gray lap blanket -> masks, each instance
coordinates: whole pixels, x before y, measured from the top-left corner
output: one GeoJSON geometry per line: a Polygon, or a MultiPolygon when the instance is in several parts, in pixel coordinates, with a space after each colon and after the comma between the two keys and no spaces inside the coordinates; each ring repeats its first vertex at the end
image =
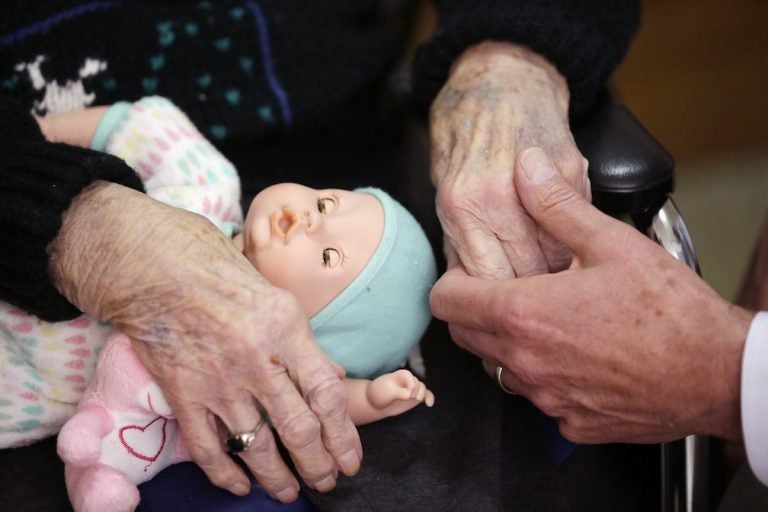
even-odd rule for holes
{"type": "Polygon", "coordinates": [[[421,346],[427,369],[426,382],[437,398],[433,408],[418,407],[403,415],[360,427],[364,456],[361,472],[350,478],[341,475],[335,490],[324,495],[305,488],[304,492],[320,510],[352,512],[381,511],[460,511],[487,512],[497,511],[536,512],[562,511],[567,509],[561,482],[548,447],[548,441],[539,416],[526,400],[504,394],[484,372],[477,358],[457,348],[451,341],[445,324],[434,322],[421,346]]]}

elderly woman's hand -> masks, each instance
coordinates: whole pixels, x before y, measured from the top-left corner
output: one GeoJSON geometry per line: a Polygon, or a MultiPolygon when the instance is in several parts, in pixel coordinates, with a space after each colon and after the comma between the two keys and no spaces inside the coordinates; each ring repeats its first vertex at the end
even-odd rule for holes
{"type": "MultiPolygon", "coordinates": [[[[339,469],[350,476],[359,469],[362,452],[359,437],[349,417],[342,369],[330,361],[315,344],[305,313],[291,295],[270,285],[212,224],[200,216],[168,206],[118,185],[97,182],[79,195],[66,212],[58,238],[50,245],[52,275],[62,293],[81,309],[115,325],[132,338],[137,351],[162,388],[179,422],[193,459],[201,466],[213,483],[243,496],[251,489],[245,475],[227,455],[218,429],[233,434],[255,430],[265,413],[291,455],[299,473],[309,486],[324,492],[334,487],[339,469]]],[[[280,456],[270,428],[259,428],[250,449],[239,454],[268,493],[285,503],[297,498],[299,484],[280,456]]]]}
{"type": "Polygon", "coordinates": [[[486,42],[466,50],[452,68],[449,79],[432,105],[430,123],[432,147],[432,179],[437,188],[437,210],[444,232],[449,266],[453,266],[457,256],[470,275],[487,278],[502,278],[535,274],[564,268],[571,257],[564,245],[557,243],[535,224],[522,208],[514,187],[513,172],[517,157],[526,148],[536,146],[544,148],[553,160],[560,173],[585,197],[589,196],[586,161],[576,148],[568,123],[569,94],[566,82],[552,65],[528,49],[507,43],[486,42]]]}

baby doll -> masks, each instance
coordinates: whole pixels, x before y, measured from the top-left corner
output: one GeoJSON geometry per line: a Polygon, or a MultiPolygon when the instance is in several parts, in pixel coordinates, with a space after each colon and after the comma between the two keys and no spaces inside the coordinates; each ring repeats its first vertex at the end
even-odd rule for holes
{"type": "MultiPolygon", "coordinates": [[[[347,370],[351,417],[358,425],[403,412],[420,403],[432,404],[433,396],[408,370],[397,370],[430,321],[426,295],[436,275],[433,255],[421,228],[405,209],[385,193],[376,189],[318,191],[293,184],[282,184],[267,188],[254,199],[243,230],[234,240],[260,272],[277,285],[294,293],[308,314],[320,347],[347,370]]],[[[170,410],[159,389],[131,349],[128,338],[118,332],[109,335],[107,326],[97,324],[110,337],[100,356],[97,371],[74,417],[61,430],[58,450],[65,461],[69,495],[77,510],[101,510],[105,505],[133,509],[138,499],[135,486],[171,463],[189,459],[170,410]],[[112,501],[104,494],[112,489],[112,501]]],[[[150,196],[205,215],[231,235],[243,219],[239,207],[239,183],[234,169],[171,103],[159,98],[147,98],[132,105],[124,104],[77,114],[75,119],[53,118],[40,121],[49,139],[73,142],[65,127],[80,124],[74,143],[92,140],[91,146],[120,156],[140,173],[150,196]]]]}

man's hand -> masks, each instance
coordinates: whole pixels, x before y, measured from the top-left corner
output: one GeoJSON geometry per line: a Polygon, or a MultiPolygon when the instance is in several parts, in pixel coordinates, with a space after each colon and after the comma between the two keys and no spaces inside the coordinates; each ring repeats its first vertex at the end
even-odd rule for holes
{"type": "MultiPolygon", "coordinates": [[[[53,278],[64,295],[81,309],[111,323],[131,337],[137,352],[159,383],[180,424],[191,455],[215,484],[242,495],[250,491],[248,478],[226,454],[218,429],[226,435],[252,431],[259,423],[266,413],[308,485],[322,492],[334,488],[338,469],[351,476],[359,469],[362,452],[359,437],[347,413],[347,397],[342,380],[344,371],[325,356],[315,343],[305,314],[293,296],[268,284],[228,239],[203,217],[171,207],[118,185],[97,182],[79,195],[64,215],[62,230],[49,248],[53,278]]],[[[268,493],[285,503],[298,496],[299,485],[279,454],[270,428],[260,428],[251,448],[239,454],[268,493]]]]}
{"type": "Polygon", "coordinates": [[[502,365],[505,386],[533,401],[543,412],[558,419],[562,434],[576,442],[654,442],[670,440],[690,434],[710,434],[732,439],[740,438],[739,401],[741,355],[752,314],[723,300],[687,267],[631,227],[598,212],[565,180],[540,148],[531,148],[522,155],[514,179],[521,201],[534,220],[573,250],[576,259],[571,268],[556,274],[492,281],[471,278],[460,266],[450,271],[432,288],[431,305],[436,316],[450,323],[453,337],[462,346],[486,360],[487,369],[502,365]]]}
{"type": "Polygon", "coordinates": [[[589,197],[587,163],[576,148],[568,123],[569,92],[565,80],[550,63],[528,49],[507,43],[487,42],[470,48],[455,63],[447,82],[433,103],[431,110],[432,178],[437,190],[437,210],[444,232],[449,268],[459,259],[470,275],[487,278],[503,278],[536,274],[565,269],[571,257],[565,246],[556,242],[529,217],[520,204],[513,180],[515,161],[524,149],[533,146],[543,147],[551,156],[557,169],[583,197],[589,197]]]}

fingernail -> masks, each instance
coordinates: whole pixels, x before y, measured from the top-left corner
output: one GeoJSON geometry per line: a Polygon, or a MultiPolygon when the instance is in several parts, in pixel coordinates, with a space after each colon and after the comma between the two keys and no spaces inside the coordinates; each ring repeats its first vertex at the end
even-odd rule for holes
{"type": "Polygon", "coordinates": [[[241,483],[239,483],[234,485],[229,489],[231,493],[236,494],[234,495],[244,496],[248,494],[250,490],[249,486],[246,485],[241,483]]]}
{"type": "Polygon", "coordinates": [[[338,462],[341,470],[344,474],[348,476],[352,476],[358,472],[360,465],[360,458],[355,450],[350,450],[340,457],[338,462]]]}
{"type": "Polygon", "coordinates": [[[543,149],[537,147],[533,147],[525,150],[522,154],[520,160],[521,167],[525,175],[535,184],[541,183],[549,179],[555,174],[555,170],[543,149]]]}
{"type": "Polygon", "coordinates": [[[275,497],[280,501],[284,503],[288,503],[294,501],[298,496],[298,490],[294,488],[290,487],[275,494],[275,497]]]}
{"type": "Polygon", "coordinates": [[[336,481],[334,477],[329,475],[325,478],[315,483],[315,489],[320,492],[325,492],[329,491],[335,487],[336,481]]]}

